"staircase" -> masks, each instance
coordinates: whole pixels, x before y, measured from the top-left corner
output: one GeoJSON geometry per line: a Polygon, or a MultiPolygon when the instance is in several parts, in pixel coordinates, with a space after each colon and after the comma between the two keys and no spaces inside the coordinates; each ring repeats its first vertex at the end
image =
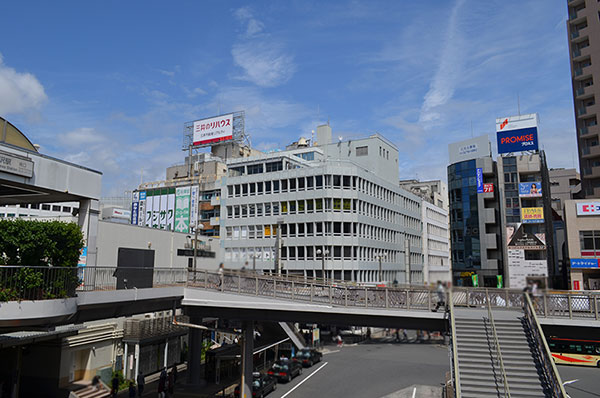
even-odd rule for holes
{"type": "Polygon", "coordinates": [[[541,397],[552,397],[550,393],[544,389],[544,380],[541,376],[540,365],[531,344],[531,339],[526,330],[522,312],[501,310],[492,311],[509,392],[505,396],[505,385],[491,322],[487,311],[458,309],[455,312],[455,332],[457,348],[461,396],[465,398],[495,397],[499,398],[508,397],[518,398],[541,397]]]}
{"type": "Polygon", "coordinates": [[[71,391],[68,398],[101,398],[110,397],[110,393],[109,389],[105,387],[102,383],[100,383],[98,389],[95,388],[90,385],[81,389],[75,391],[71,391]]]}

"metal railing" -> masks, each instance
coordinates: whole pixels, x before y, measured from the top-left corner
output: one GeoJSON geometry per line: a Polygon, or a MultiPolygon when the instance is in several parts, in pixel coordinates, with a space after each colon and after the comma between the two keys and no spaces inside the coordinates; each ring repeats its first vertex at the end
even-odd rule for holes
{"type": "MultiPolygon", "coordinates": [[[[431,311],[434,307],[438,296],[433,287],[418,285],[404,285],[380,287],[339,280],[328,280],[260,274],[249,271],[224,271],[222,285],[218,272],[205,270],[190,271],[186,268],[133,268],[92,266],[72,268],[45,267],[0,266],[0,301],[33,300],[74,297],[77,291],[95,291],[149,287],[185,286],[254,295],[341,306],[431,311]],[[134,284],[131,275],[140,276],[145,281],[143,286],[134,284]]],[[[533,296],[537,317],[600,320],[598,305],[600,301],[600,293],[581,291],[544,291],[533,296]]],[[[489,304],[493,308],[500,308],[521,310],[525,304],[522,291],[515,289],[495,289],[454,287],[452,291],[452,303],[454,307],[472,307],[483,308],[489,304]]]]}
{"type": "Polygon", "coordinates": [[[567,397],[562,381],[553,359],[542,329],[537,317],[535,307],[527,293],[524,293],[524,305],[523,309],[535,344],[536,350],[542,366],[546,382],[554,397],[563,398],[567,397]]]}
{"type": "Polygon", "coordinates": [[[456,336],[456,330],[453,299],[453,293],[451,289],[448,293],[449,301],[449,305],[452,339],[452,370],[454,386],[454,393],[456,398],[461,398],[460,375],[459,368],[457,347],[456,336]]]}
{"type": "Polygon", "coordinates": [[[487,301],[488,318],[490,322],[492,330],[496,351],[496,355],[499,362],[501,373],[502,378],[504,386],[504,396],[509,398],[511,396],[504,364],[500,346],[492,311],[489,299],[489,297],[487,301]]]}

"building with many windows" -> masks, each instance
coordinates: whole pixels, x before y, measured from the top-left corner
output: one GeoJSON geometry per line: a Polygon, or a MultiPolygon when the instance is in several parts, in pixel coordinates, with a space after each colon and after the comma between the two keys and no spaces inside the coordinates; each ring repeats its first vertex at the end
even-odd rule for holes
{"type": "Polygon", "coordinates": [[[600,290],[600,201],[594,201],[589,200],[570,200],[565,202],[564,210],[566,222],[567,248],[569,259],[569,266],[570,288],[574,290],[600,290]]]}
{"type": "Polygon", "coordinates": [[[331,130],[329,126],[319,126],[317,133],[317,146],[300,146],[289,150],[245,158],[231,159],[227,162],[228,176],[223,182],[223,192],[221,198],[221,227],[226,231],[223,241],[225,266],[233,268],[252,267],[265,272],[280,271],[286,274],[310,277],[322,277],[367,282],[422,282],[421,199],[398,187],[398,152],[396,147],[378,134],[359,140],[331,142],[331,130]]]}
{"type": "Polygon", "coordinates": [[[586,198],[600,198],[600,127],[597,122],[600,117],[600,103],[596,103],[596,97],[600,98],[600,25],[600,3],[596,0],[568,0],[568,18],[567,25],[573,94],[577,136],[579,163],[580,167],[583,193],[586,198]]]}

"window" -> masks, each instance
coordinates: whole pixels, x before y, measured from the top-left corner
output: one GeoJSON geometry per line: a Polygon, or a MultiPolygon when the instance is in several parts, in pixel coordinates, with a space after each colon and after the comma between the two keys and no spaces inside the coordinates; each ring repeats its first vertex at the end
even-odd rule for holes
{"type": "Polygon", "coordinates": [[[280,189],[280,184],[279,180],[276,180],[272,182],[273,184],[273,193],[278,193],[280,189]]]}
{"type": "Polygon", "coordinates": [[[265,168],[267,173],[268,172],[272,172],[279,171],[283,170],[283,166],[282,161],[277,161],[279,162],[274,162],[266,163],[265,168]]]}
{"type": "Polygon", "coordinates": [[[356,156],[368,156],[368,146],[362,146],[360,147],[356,147],[356,156]]]}
{"type": "Polygon", "coordinates": [[[287,179],[283,179],[285,180],[281,180],[281,191],[283,192],[287,192],[288,188],[288,183],[287,179]]]}
{"type": "Polygon", "coordinates": [[[264,184],[264,190],[266,194],[270,194],[271,192],[271,181],[265,181],[264,184]]]}
{"type": "Polygon", "coordinates": [[[248,165],[247,168],[247,174],[249,175],[254,174],[258,174],[263,173],[263,164],[256,164],[254,165],[248,165]]]}
{"type": "Polygon", "coordinates": [[[42,210],[44,210],[49,211],[51,208],[52,207],[48,204],[42,204],[42,210]]]}
{"type": "Polygon", "coordinates": [[[306,189],[312,189],[313,187],[314,180],[312,176],[308,176],[310,177],[306,177],[306,189]]]}
{"type": "Polygon", "coordinates": [[[55,205],[52,206],[52,211],[59,212],[61,211],[61,206],[55,205]]]}
{"type": "Polygon", "coordinates": [[[264,207],[265,213],[264,215],[266,216],[270,216],[271,214],[271,204],[269,203],[265,203],[264,207]]]}
{"type": "Polygon", "coordinates": [[[319,189],[323,187],[323,176],[319,175],[317,176],[315,176],[315,185],[317,189],[319,189]]]}
{"type": "Polygon", "coordinates": [[[581,253],[582,256],[595,256],[600,253],[600,230],[595,231],[580,231],[580,235],[581,253]]]}

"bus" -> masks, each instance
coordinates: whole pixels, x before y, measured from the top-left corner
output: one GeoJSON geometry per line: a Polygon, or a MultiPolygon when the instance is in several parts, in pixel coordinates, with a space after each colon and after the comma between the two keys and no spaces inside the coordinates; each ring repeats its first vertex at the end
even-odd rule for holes
{"type": "Polygon", "coordinates": [[[600,340],[585,340],[564,338],[554,337],[550,337],[548,341],[550,350],[555,363],[560,364],[564,364],[586,366],[595,366],[600,368],[600,340]]]}

